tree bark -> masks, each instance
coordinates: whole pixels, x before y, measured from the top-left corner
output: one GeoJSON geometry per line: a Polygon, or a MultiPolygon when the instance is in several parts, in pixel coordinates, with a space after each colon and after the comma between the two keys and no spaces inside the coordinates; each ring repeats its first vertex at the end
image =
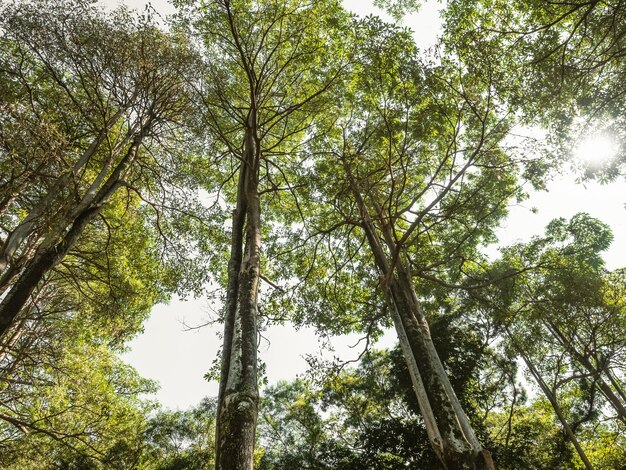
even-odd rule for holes
{"type": "MultiPolygon", "coordinates": [[[[446,373],[432,341],[427,321],[421,309],[411,278],[402,261],[397,259],[392,269],[390,258],[385,251],[377,228],[372,220],[360,191],[353,177],[348,163],[344,160],[344,167],[359,210],[362,224],[377,267],[381,274],[381,284],[385,292],[403,353],[410,373],[416,396],[432,448],[446,470],[496,470],[490,454],[479,442],[452,388],[446,373]]],[[[388,235],[385,240],[388,245],[394,241],[388,235]]],[[[382,230],[384,235],[391,229],[386,225],[382,230]]],[[[395,253],[395,246],[391,246],[390,252],[395,253]]]]}
{"type": "Polygon", "coordinates": [[[258,185],[260,155],[255,134],[256,113],[251,109],[245,134],[244,153],[239,177],[237,206],[233,218],[233,228],[226,305],[226,313],[222,357],[216,438],[216,470],[253,470],[254,445],[259,399],[257,375],[257,306],[260,271],[261,222],[260,200],[258,185]],[[245,249],[242,248],[244,223],[245,227],[245,249]]]}
{"type": "Polygon", "coordinates": [[[451,385],[431,338],[428,324],[419,304],[415,299],[416,295],[410,278],[401,271],[402,263],[397,262],[399,272],[392,280],[389,288],[394,306],[400,318],[400,325],[407,337],[410,349],[403,352],[408,365],[413,364],[418,365],[415,373],[421,376],[426,395],[415,393],[418,398],[427,399],[427,404],[420,405],[420,408],[428,406],[432,411],[436,427],[436,432],[441,438],[440,444],[432,441],[439,458],[446,469],[494,469],[490,454],[482,447],[469,422],[451,385]]]}
{"type": "Polygon", "coordinates": [[[6,331],[10,328],[18,314],[27,303],[29,298],[45,275],[60,262],[74,245],[89,222],[96,216],[118,187],[122,177],[128,167],[134,160],[141,144],[150,127],[149,121],[135,137],[127,152],[97,193],[88,207],[83,208],[81,212],[74,215],[73,219],[59,241],[55,243],[56,235],[51,233],[50,240],[45,240],[35,253],[34,257],[26,265],[16,278],[0,304],[0,338],[2,338],[6,331]]]}
{"type": "Polygon", "coordinates": [[[76,219],[65,237],[55,246],[40,251],[33,260],[24,270],[8,292],[0,304],[0,339],[8,331],[18,314],[27,303],[28,299],[47,272],[60,262],[74,244],[85,227],[101,207],[97,206],[89,209],[76,219]]]}
{"type": "MultiPolygon", "coordinates": [[[[237,206],[233,212],[231,242],[231,250],[228,271],[228,281],[226,294],[224,328],[219,387],[217,409],[217,417],[221,415],[226,386],[228,378],[235,325],[239,280],[239,273],[241,269],[242,257],[244,242],[244,232],[247,208],[245,193],[246,170],[247,166],[242,163],[240,167],[237,196],[237,206]]],[[[221,447],[220,443],[222,434],[221,429],[220,419],[216,419],[216,464],[220,461],[221,447]]]]}

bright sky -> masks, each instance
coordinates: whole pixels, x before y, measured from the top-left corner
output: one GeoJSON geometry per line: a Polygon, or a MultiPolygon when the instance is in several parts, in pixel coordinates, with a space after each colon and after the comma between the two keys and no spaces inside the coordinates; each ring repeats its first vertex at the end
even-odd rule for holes
{"type": "MultiPolygon", "coordinates": [[[[145,332],[130,343],[131,350],[122,357],[135,367],[142,376],[158,380],[161,386],[156,398],[164,406],[170,408],[186,408],[199,402],[203,397],[217,395],[217,384],[203,379],[221,345],[220,333],[222,325],[214,325],[186,332],[184,325],[195,325],[205,323],[219,307],[203,299],[184,301],[176,300],[167,305],[157,305],[145,325],[145,332]]],[[[615,236],[615,241],[605,257],[610,269],[626,266],[626,219],[624,215],[626,196],[623,179],[607,186],[592,182],[585,185],[575,183],[573,175],[560,177],[551,183],[548,192],[535,193],[523,204],[511,207],[509,217],[498,232],[503,245],[527,240],[533,235],[541,234],[546,224],[556,217],[569,217],[583,211],[610,224],[615,236]]],[[[272,328],[263,334],[266,339],[261,342],[260,356],[267,366],[267,374],[270,384],[282,379],[291,379],[307,370],[304,354],[319,354],[321,348],[313,331],[307,328],[296,332],[292,326],[272,328]]],[[[438,11],[443,7],[439,2],[429,1],[418,14],[406,19],[404,24],[414,29],[416,41],[423,49],[433,44],[439,31],[438,11]]],[[[358,341],[358,335],[334,339],[335,355],[345,359],[356,358],[361,349],[348,347],[358,341]]],[[[361,15],[382,13],[372,6],[369,0],[343,0],[346,7],[361,15]]],[[[166,0],[152,0],[152,4],[158,12],[166,15],[174,11],[166,0]]],[[[378,345],[386,348],[396,341],[391,331],[378,345]]],[[[125,0],[127,5],[142,10],[146,0],[125,0]]],[[[590,152],[606,144],[587,142],[590,152]]],[[[104,5],[115,6],[120,3],[116,0],[100,0],[104,5]]]]}

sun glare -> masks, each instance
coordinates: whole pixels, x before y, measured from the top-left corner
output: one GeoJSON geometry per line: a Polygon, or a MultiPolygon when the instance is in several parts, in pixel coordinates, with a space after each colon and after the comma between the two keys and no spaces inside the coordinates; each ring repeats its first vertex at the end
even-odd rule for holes
{"type": "Polygon", "coordinates": [[[614,158],[617,152],[617,144],[612,138],[604,134],[595,134],[587,137],[580,141],[579,145],[575,148],[575,155],[577,159],[589,164],[594,164],[599,165],[609,161],[614,158]]]}

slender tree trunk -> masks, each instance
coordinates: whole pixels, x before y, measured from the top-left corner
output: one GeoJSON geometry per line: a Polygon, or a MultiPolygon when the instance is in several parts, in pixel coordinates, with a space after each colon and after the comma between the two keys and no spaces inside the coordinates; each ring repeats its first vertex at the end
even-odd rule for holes
{"type": "Polygon", "coordinates": [[[20,257],[19,263],[5,264],[6,268],[0,277],[0,296],[4,293],[7,288],[10,287],[12,280],[17,276],[20,271],[22,264],[26,262],[30,261],[31,256],[34,254],[34,250],[29,250],[31,251],[30,256],[23,253],[23,256],[20,257]]]}
{"type": "Polygon", "coordinates": [[[626,394],[623,389],[621,384],[618,381],[616,377],[615,377],[610,369],[606,369],[606,374],[614,388],[616,392],[621,398],[620,404],[622,404],[626,403],[626,394]]]}
{"type": "Polygon", "coordinates": [[[100,211],[119,185],[123,175],[136,156],[139,148],[150,127],[150,123],[147,123],[139,134],[135,136],[131,145],[125,155],[99,190],[90,205],[74,216],[65,234],[61,235],[61,241],[55,242],[55,234],[50,235],[50,240],[45,240],[37,250],[33,258],[21,271],[0,303],[0,339],[10,327],[21,310],[27,303],[29,298],[45,275],[60,262],[74,245],[87,225],[100,211]]]}
{"type": "Polygon", "coordinates": [[[23,333],[23,326],[27,319],[23,318],[19,322],[15,322],[14,324],[5,336],[4,340],[0,344],[0,366],[3,365],[5,358],[9,356],[15,345],[19,340],[23,333]]]}
{"type": "Polygon", "coordinates": [[[97,206],[86,211],[75,221],[65,237],[59,243],[52,247],[41,251],[24,270],[8,292],[0,304],[0,339],[8,331],[18,314],[26,304],[30,296],[48,271],[60,262],[74,244],[85,227],[101,207],[97,206]]]}
{"type": "Polygon", "coordinates": [[[244,155],[238,188],[237,208],[234,213],[231,253],[227,291],[224,343],[222,354],[222,375],[220,379],[220,394],[218,400],[218,417],[216,437],[216,470],[252,470],[259,395],[257,373],[257,298],[260,275],[260,254],[261,238],[260,199],[258,190],[259,160],[259,150],[255,135],[256,114],[251,110],[245,135],[244,155]],[[245,249],[241,249],[244,221],[245,225],[245,249]]]}
{"type": "MultiPolygon", "coordinates": [[[[495,470],[491,455],[479,442],[454,392],[432,341],[427,321],[421,309],[411,278],[399,259],[393,268],[359,190],[353,177],[349,165],[344,161],[344,167],[359,209],[362,223],[377,266],[381,274],[382,284],[389,278],[389,285],[383,285],[404,356],[407,364],[431,445],[441,463],[446,470],[495,470]]],[[[390,228],[385,226],[383,232],[390,228]]]]}
{"type": "Polygon", "coordinates": [[[620,393],[621,389],[613,378],[609,370],[603,371],[599,369],[590,361],[589,357],[581,353],[575,348],[573,343],[553,321],[546,320],[545,324],[559,343],[570,355],[574,360],[596,378],[596,385],[607,400],[615,410],[619,419],[626,425],[626,406],[615,393],[620,393]],[[615,388],[615,392],[608,383],[604,379],[603,375],[607,375],[606,376],[615,388]]]}
{"type": "Polygon", "coordinates": [[[20,361],[25,357],[23,353],[29,346],[42,336],[38,330],[39,324],[28,324],[30,319],[32,322],[32,314],[36,312],[35,304],[39,303],[43,297],[45,297],[46,288],[41,288],[30,304],[27,311],[22,311],[18,319],[5,334],[0,344],[0,367],[2,368],[0,374],[0,381],[10,376],[20,361]]]}
{"type": "Polygon", "coordinates": [[[426,392],[427,405],[432,411],[440,440],[438,456],[446,469],[489,469],[494,468],[490,454],[482,447],[473,430],[451,385],[431,338],[428,323],[416,298],[411,279],[404,273],[400,264],[398,271],[400,271],[392,280],[389,288],[393,302],[401,320],[401,324],[411,349],[404,354],[408,364],[416,364],[418,369],[415,373],[420,375],[426,392]]]}
{"type": "Polygon", "coordinates": [[[518,344],[509,328],[505,324],[505,330],[513,345],[524,361],[535,380],[553,408],[568,438],[575,448],[581,460],[584,464],[587,470],[593,470],[593,467],[581,446],[564,414],[562,409],[559,404],[556,395],[548,386],[530,358],[518,344]]]}
{"type": "MultiPolygon", "coordinates": [[[[10,188],[5,194],[3,198],[0,202],[0,216],[2,216],[10,206],[14,199],[16,194],[14,189],[10,188]]],[[[4,241],[1,243],[4,244],[4,241]]]]}
{"type": "Polygon", "coordinates": [[[609,384],[604,380],[603,375],[606,375],[619,393],[621,390],[609,370],[603,372],[599,370],[584,356],[580,354],[577,354],[578,362],[591,373],[593,374],[596,379],[596,385],[616,412],[619,419],[626,425],[626,408],[624,404],[616,394],[609,384]]]}
{"type": "MultiPolygon", "coordinates": [[[[240,168],[238,186],[236,208],[233,212],[230,259],[228,269],[228,280],[225,307],[224,330],[221,363],[220,379],[217,408],[217,417],[221,415],[227,380],[228,380],[237,306],[238,290],[244,243],[244,234],[247,206],[245,194],[245,186],[247,165],[242,163],[240,168]]],[[[220,460],[221,448],[221,419],[216,419],[216,469],[220,460]]]]}

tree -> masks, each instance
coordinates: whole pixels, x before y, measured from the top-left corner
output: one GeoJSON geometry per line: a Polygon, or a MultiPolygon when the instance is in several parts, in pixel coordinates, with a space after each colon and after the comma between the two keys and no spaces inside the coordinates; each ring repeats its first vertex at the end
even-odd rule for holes
{"type": "MultiPolygon", "coordinates": [[[[524,123],[541,123],[563,132],[559,99],[576,112],[600,108],[619,123],[621,87],[610,74],[621,73],[621,6],[577,3],[553,4],[519,0],[529,11],[508,11],[501,2],[451,2],[446,41],[428,60],[419,55],[410,32],[375,18],[350,18],[338,0],[178,0],[179,14],[167,33],[158,29],[148,14],[140,18],[124,9],[106,15],[87,0],[35,0],[0,4],[0,443],[6,451],[0,463],[16,470],[38,464],[48,468],[197,468],[238,469],[294,467],[327,468],[403,468],[407,465],[465,469],[495,469],[491,454],[506,468],[608,467],[623,458],[624,400],[624,272],[605,272],[599,254],[611,238],[603,225],[584,216],[551,224],[547,236],[503,251],[503,259],[491,264],[479,250],[491,241],[511,199],[523,199],[522,182],[541,186],[548,163],[506,147],[521,110],[524,123]],[[136,397],[153,386],[113,357],[140,328],[151,306],[176,292],[198,291],[209,276],[222,286],[224,328],[218,399],[189,412],[162,412],[148,419],[149,406],[136,397]],[[262,405],[261,448],[254,452],[259,404],[258,343],[263,321],[314,325],[321,334],[361,331],[366,341],[359,368],[342,370],[320,385],[301,380],[273,388],[262,405]],[[393,324],[401,346],[393,352],[370,352],[371,341],[393,324]],[[543,396],[529,399],[518,379],[518,366],[534,380],[543,396]],[[534,26],[531,33],[488,30],[489,24],[534,26]],[[551,67],[558,51],[563,65],[557,78],[551,67]],[[524,87],[537,93],[537,100],[523,100],[524,87]],[[585,82],[591,77],[599,84],[599,94],[585,82]],[[466,28],[478,17],[483,29],[466,28]],[[534,452],[528,442],[544,438],[534,452]]],[[[395,16],[419,6],[417,1],[377,0],[395,16]]]]}
{"type": "MultiPolygon", "coordinates": [[[[290,382],[282,382],[266,390],[261,404],[260,447],[263,454],[259,468],[265,470],[285,468],[335,469],[346,470],[367,469],[440,468],[440,463],[429,442],[402,351],[398,348],[388,351],[371,350],[355,367],[332,372],[321,381],[300,379],[290,382]]],[[[544,401],[529,401],[520,394],[507,404],[512,406],[512,413],[505,407],[483,408],[474,397],[487,393],[490,400],[511,399],[502,383],[489,380],[489,365],[499,355],[471,341],[470,324],[443,314],[433,324],[433,337],[446,365],[452,371],[458,393],[474,404],[469,408],[472,421],[493,451],[499,468],[512,470],[520,468],[539,469],[575,468],[573,456],[568,454],[558,425],[554,422],[550,408],[544,401]],[[454,343],[454,351],[445,350],[454,343]]],[[[523,385],[517,383],[520,393],[523,385]]]]}
{"type": "Polygon", "coordinates": [[[87,1],[41,2],[2,5],[2,70],[3,102],[2,165],[10,171],[3,172],[2,193],[3,238],[0,253],[0,291],[4,293],[0,306],[0,335],[5,335],[32,300],[47,275],[63,261],[85,231],[102,213],[102,209],[116,193],[124,193],[132,201],[134,189],[146,181],[146,168],[150,167],[154,148],[142,155],[146,145],[157,146],[172,132],[187,109],[184,84],[179,72],[189,63],[190,55],[147,20],[136,20],[123,10],[108,18],[87,1]]]}
{"type": "Polygon", "coordinates": [[[20,320],[0,342],[0,431],[4,448],[2,466],[9,468],[32,468],[33,458],[40,468],[51,468],[56,460],[92,468],[134,468],[141,455],[143,444],[140,438],[151,405],[140,399],[138,395],[155,392],[155,384],[139,377],[133,369],[120,362],[116,355],[123,350],[125,343],[141,330],[142,323],[155,303],[166,299],[168,288],[165,273],[159,272],[159,254],[153,245],[139,204],[129,208],[121,197],[103,209],[103,214],[109,225],[93,224],[88,227],[72,252],[44,282],[36,302],[20,315],[20,320]],[[32,456],[47,455],[44,460],[32,456]]]}
{"type": "MultiPolygon", "coordinates": [[[[286,180],[284,167],[296,156],[297,150],[321,105],[325,94],[335,81],[341,69],[341,57],[324,52],[324,42],[334,43],[333,32],[344,14],[336,1],[301,2],[297,1],[244,2],[225,0],[211,2],[199,7],[184,1],[178,4],[187,8],[182,15],[202,41],[206,57],[206,79],[199,95],[205,105],[206,123],[221,159],[225,161],[227,182],[236,174],[236,193],[227,195],[234,206],[224,312],[224,330],[217,416],[216,469],[251,468],[258,403],[257,348],[258,295],[261,273],[262,195],[279,189],[276,182],[286,180]]],[[[330,46],[331,53],[339,51],[330,46]]]]}
{"type": "MultiPolygon", "coordinates": [[[[569,221],[558,219],[548,225],[545,237],[536,237],[527,244],[519,244],[503,250],[503,259],[495,263],[494,270],[518,270],[519,274],[484,291],[472,292],[481,308],[501,326],[507,347],[522,360],[528,372],[557,415],[567,437],[572,444],[586,468],[594,468],[594,448],[608,436],[623,433],[623,369],[620,361],[613,359],[620,356],[626,342],[622,332],[624,297],[622,272],[607,273],[600,253],[609,246],[613,236],[607,226],[585,214],[578,214],[569,221]]],[[[617,443],[613,447],[617,460],[624,451],[617,443]]]]}
{"type": "MultiPolygon", "coordinates": [[[[515,180],[522,162],[504,152],[501,140],[507,135],[509,123],[494,98],[490,77],[474,76],[452,59],[442,58],[439,67],[419,61],[410,33],[384,24],[376,19],[366,19],[359,27],[352,79],[346,94],[337,101],[335,131],[314,150],[319,156],[314,171],[310,172],[311,188],[306,197],[318,203],[317,213],[304,238],[312,241],[313,253],[303,265],[305,275],[311,272],[311,258],[321,258],[322,240],[328,243],[328,257],[345,256],[335,263],[335,288],[329,292],[323,282],[317,298],[329,295],[328,304],[343,300],[336,281],[349,275],[342,273],[348,265],[359,272],[351,282],[368,281],[369,287],[380,289],[376,303],[379,309],[382,300],[395,325],[412,374],[431,442],[443,464],[451,468],[471,468],[482,465],[491,465],[456,397],[431,341],[426,316],[421,306],[430,293],[429,282],[454,288],[466,280],[465,271],[478,257],[477,246],[492,239],[494,227],[505,213],[507,200],[521,194],[515,180]],[[343,237],[353,238],[351,245],[343,237]]],[[[374,295],[360,306],[365,310],[374,295]]],[[[335,314],[330,321],[337,323],[335,314]]]]}
{"type": "Polygon", "coordinates": [[[196,406],[188,410],[180,411],[161,411],[149,420],[145,433],[146,447],[143,467],[147,470],[199,470],[210,469],[214,467],[215,447],[214,435],[209,431],[215,426],[215,402],[210,399],[204,399],[196,406]]]}
{"type": "Polygon", "coordinates": [[[87,1],[3,3],[0,48],[0,81],[1,93],[0,175],[1,304],[0,367],[1,427],[4,449],[2,467],[22,468],[63,466],[81,468],[136,468],[143,446],[140,436],[150,407],[137,395],[154,391],[154,386],[114,357],[137,332],[154,304],[166,300],[173,291],[187,292],[203,281],[193,269],[192,251],[202,252],[203,246],[195,242],[180,250],[197,233],[207,229],[189,209],[198,209],[195,196],[184,202],[197,188],[199,179],[189,175],[188,168],[197,164],[192,157],[179,158],[188,147],[176,140],[191,133],[181,118],[190,110],[184,81],[179,71],[193,59],[184,43],[158,30],[149,18],[137,18],[123,8],[108,16],[88,2],[87,1]]]}
{"type": "Polygon", "coordinates": [[[54,339],[64,340],[65,348],[54,350],[31,346],[20,350],[28,355],[0,386],[2,401],[0,408],[0,466],[12,470],[67,468],[122,469],[135,468],[141,456],[143,444],[141,436],[149,406],[138,398],[139,394],[153,392],[154,384],[139,377],[133,369],[122,363],[106,345],[97,343],[90,338],[91,333],[86,330],[79,331],[66,324],[68,331],[58,331],[54,339]]]}
{"type": "Polygon", "coordinates": [[[624,112],[624,84],[621,78],[625,68],[623,36],[626,10],[621,2],[574,1],[568,2],[544,2],[535,0],[474,2],[458,1],[450,2],[446,14],[446,42],[461,45],[463,60],[479,74],[487,70],[496,75],[500,98],[522,111],[527,124],[540,124],[549,131],[548,139],[566,148],[566,156],[586,131],[609,134],[617,143],[617,157],[612,161],[583,168],[588,176],[599,175],[603,178],[615,178],[622,170],[624,146],[623,120],[624,112]]]}

